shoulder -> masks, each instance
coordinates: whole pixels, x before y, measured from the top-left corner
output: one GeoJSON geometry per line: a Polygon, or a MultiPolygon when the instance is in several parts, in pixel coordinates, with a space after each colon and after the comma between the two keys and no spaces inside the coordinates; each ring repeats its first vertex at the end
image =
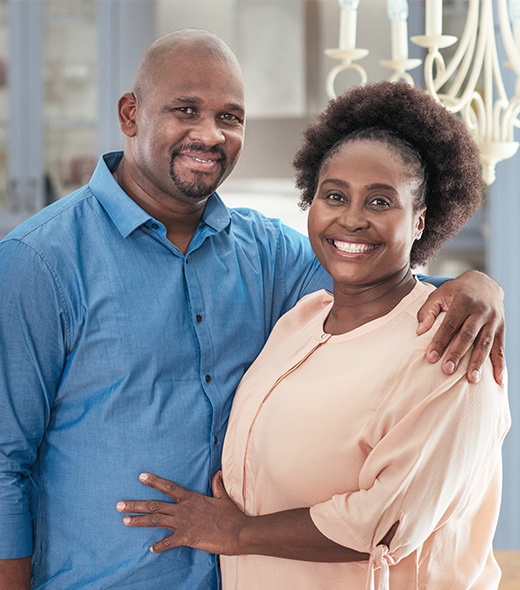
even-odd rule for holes
{"type": "Polygon", "coordinates": [[[277,218],[269,217],[254,209],[246,208],[229,208],[231,219],[234,226],[238,228],[246,228],[252,231],[259,236],[270,236],[276,238],[300,243],[309,244],[308,237],[304,235],[295,229],[285,224],[281,219],[277,218]]]}
{"type": "Polygon", "coordinates": [[[14,229],[2,240],[2,244],[12,241],[20,241],[28,244],[40,242],[45,243],[47,235],[51,235],[63,228],[65,230],[70,227],[71,218],[78,216],[83,216],[86,203],[85,202],[90,200],[93,196],[87,185],[55,202],[49,205],[29,218],[14,229]]]}

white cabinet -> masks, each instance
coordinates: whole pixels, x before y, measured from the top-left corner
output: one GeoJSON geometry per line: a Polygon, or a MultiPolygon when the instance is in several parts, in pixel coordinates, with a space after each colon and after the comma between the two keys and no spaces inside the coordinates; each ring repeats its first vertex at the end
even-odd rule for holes
{"type": "Polygon", "coordinates": [[[49,203],[79,187],[88,180],[102,151],[122,148],[122,136],[118,127],[116,106],[119,95],[131,87],[133,71],[142,52],[155,36],[154,4],[146,0],[0,0],[0,238],[23,220],[49,203]]]}

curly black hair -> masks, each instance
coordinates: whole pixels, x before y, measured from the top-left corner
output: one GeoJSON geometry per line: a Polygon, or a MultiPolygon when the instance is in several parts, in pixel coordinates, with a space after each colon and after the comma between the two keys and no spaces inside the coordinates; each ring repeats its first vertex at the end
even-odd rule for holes
{"type": "Polygon", "coordinates": [[[420,177],[420,193],[418,200],[423,201],[427,207],[425,226],[422,238],[414,243],[410,256],[412,268],[422,264],[438,252],[443,243],[455,235],[481,205],[484,186],[481,172],[478,147],[463,122],[426,93],[406,83],[385,81],[354,87],[330,102],[326,108],[305,131],[303,143],[296,155],[293,164],[296,171],[296,185],[301,191],[300,208],[305,209],[309,207],[314,197],[321,167],[337,146],[351,140],[372,139],[385,142],[396,149],[406,163],[412,162],[414,150],[421,167],[412,167],[420,177]]]}

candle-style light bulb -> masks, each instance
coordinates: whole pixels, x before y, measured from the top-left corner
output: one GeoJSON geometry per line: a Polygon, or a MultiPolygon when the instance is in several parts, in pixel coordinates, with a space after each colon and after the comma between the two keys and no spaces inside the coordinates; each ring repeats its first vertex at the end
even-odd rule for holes
{"type": "Polygon", "coordinates": [[[388,0],[387,5],[387,13],[391,23],[392,56],[392,60],[397,61],[403,61],[408,59],[408,33],[407,20],[409,12],[408,4],[407,0],[388,0]]]}
{"type": "Polygon", "coordinates": [[[357,9],[359,5],[359,0],[339,0],[339,4],[341,9],[357,10],[357,9]]]}
{"type": "Polygon", "coordinates": [[[409,9],[407,0],[388,0],[387,5],[387,12],[389,20],[392,22],[407,20],[409,15],[409,9]]]}
{"type": "Polygon", "coordinates": [[[426,6],[425,31],[427,36],[442,36],[442,0],[426,0],[426,6]]]}
{"type": "Polygon", "coordinates": [[[359,5],[359,0],[339,0],[339,5],[341,10],[340,19],[340,24],[339,45],[340,49],[351,50],[355,49],[356,41],[357,15],[357,9],[359,5]]]}

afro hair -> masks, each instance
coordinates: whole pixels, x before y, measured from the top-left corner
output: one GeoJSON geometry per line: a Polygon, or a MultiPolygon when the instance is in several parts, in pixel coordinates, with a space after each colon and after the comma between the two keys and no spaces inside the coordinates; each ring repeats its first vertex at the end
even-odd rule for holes
{"type": "Polygon", "coordinates": [[[426,182],[424,198],[427,208],[425,226],[422,238],[414,243],[411,253],[411,266],[415,267],[424,263],[439,251],[441,245],[454,236],[481,205],[484,186],[481,172],[478,147],[463,122],[437,102],[428,94],[406,83],[384,82],[356,86],[330,102],[326,108],[305,131],[303,143],[296,155],[293,164],[296,171],[296,185],[301,191],[300,205],[303,210],[309,207],[315,195],[319,174],[323,163],[335,145],[352,135],[368,129],[378,129],[407,143],[416,151],[423,163],[426,182]]]}

